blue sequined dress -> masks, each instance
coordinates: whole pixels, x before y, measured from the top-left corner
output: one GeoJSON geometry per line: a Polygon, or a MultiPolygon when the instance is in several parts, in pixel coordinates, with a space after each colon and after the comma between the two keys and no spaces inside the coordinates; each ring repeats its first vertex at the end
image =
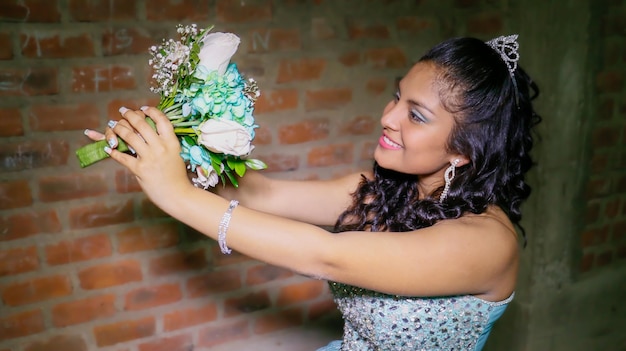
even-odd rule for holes
{"type": "Polygon", "coordinates": [[[489,302],[470,295],[425,298],[388,295],[339,283],[330,282],[330,287],[344,320],[344,331],[343,340],[333,342],[317,351],[439,351],[480,351],[484,346],[492,326],[505,310],[508,304],[513,298],[513,294],[505,300],[498,302],[489,302]]]}

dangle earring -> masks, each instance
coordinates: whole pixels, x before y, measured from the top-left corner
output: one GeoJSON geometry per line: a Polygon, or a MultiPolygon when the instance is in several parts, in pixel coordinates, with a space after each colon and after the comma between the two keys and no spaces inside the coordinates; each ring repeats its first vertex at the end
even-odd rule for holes
{"type": "Polygon", "coordinates": [[[455,171],[456,167],[460,160],[456,159],[455,160],[451,162],[451,164],[446,170],[444,176],[445,184],[444,189],[441,194],[440,197],[439,202],[442,203],[445,199],[447,196],[449,191],[450,185],[455,176],[455,171]]]}

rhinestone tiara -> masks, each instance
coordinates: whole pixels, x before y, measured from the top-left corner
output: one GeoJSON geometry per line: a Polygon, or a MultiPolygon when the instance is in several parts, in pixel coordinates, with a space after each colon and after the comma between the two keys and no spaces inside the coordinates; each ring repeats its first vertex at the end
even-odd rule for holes
{"type": "Polygon", "coordinates": [[[510,73],[511,77],[514,78],[514,73],[517,67],[517,63],[519,60],[519,55],[518,51],[519,45],[517,41],[518,35],[514,34],[515,35],[501,36],[485,42],[492,48],[500,55],[502,59],[506,64],[510,73]]]}

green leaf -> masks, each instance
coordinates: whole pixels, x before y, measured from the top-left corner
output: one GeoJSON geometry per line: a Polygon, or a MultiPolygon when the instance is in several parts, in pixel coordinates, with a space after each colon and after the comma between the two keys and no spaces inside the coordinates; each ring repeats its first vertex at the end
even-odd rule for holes
{"type": "Polygon", "coordinates": [[[238,187],[238,182],[237,180],[231,172],[227,170],[225,170],[225,172],[229,179],[233,185],[233,186],[238,187]]]}
{"type": "Polygon", "coordinates": [[[246,172],[246,167],[245,162],[240,162],[242,161],[235,163],[235,169],[234,167],[235,172],[238,176],[243,177],[246,172]]]}
{"type": "Polygon", "coordinates": [[[267,163],[266,165],[263,161],[256,159],[246,159],[245,162],[246,166],[253,170],[259,170],[266,169],[267,167],[267,163]]]}

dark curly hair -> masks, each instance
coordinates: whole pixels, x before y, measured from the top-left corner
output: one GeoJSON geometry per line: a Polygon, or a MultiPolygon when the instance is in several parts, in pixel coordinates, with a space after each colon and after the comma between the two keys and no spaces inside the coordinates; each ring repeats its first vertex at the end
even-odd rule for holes
{"type": "Polygon", "coordinates": [[[353,203],[338,219],[335,225],[335,231],[361,230],[382,231],[408,231],[430,226],[441,220],[458,218],[465,213],[483,214],[489,205],[496,205],[503,209],[513,223],[520,228],[526,241],[525,233],[519,223],[521,219],[521,203],[530,196],[531,188],[525,181],[525,175],[534,163],[529,154],[533,144],[532,127],[542,120],[534,110],[531,101],[539,95],[539,89],[522,68],[517,67],[512,78],[500,54],[481,40],[474,38],[453,38],[440,43],[425,54],[419,61],[433,63],[438,71],[436,87],[441,101],[446,110],[453,114],[455,123],[447,142],[448,151],[464,155],[469,159],[470,163],[458,168],[445,201],[439,202],[438,196],[443,190],[443,186],[428,194],[420,194],[416,185],[419,176],[400,173],[383,168],[374,162],[374,179],[370,180],[363,177],[358,188],[353,195],[353,203]]]}

